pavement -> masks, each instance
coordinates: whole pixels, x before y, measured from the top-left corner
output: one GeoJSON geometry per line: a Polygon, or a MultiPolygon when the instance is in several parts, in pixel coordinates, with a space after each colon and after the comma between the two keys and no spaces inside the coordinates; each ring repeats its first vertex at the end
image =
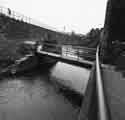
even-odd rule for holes
{"type": "Polygon", "coordinates": [[[118,57],[118,59],[116,61],[116,66],[103,65],[102,68],[102,76],[104,84],[104,89],[107,100],[110,113],[111,117],[111,120],[125,120],[125,65],[124,60],[125,62],[125,57],[121,56],[123,57],[118,57]]]}

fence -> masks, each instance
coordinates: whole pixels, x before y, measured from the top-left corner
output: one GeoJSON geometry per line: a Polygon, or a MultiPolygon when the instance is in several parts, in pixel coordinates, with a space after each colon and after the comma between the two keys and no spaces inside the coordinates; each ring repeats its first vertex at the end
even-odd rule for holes
{"type": "Polygon", "coordinates": [[[91,48],[76,46],[66,45],[62,45],[52,44],[44,43],[42,44],[43,48],[42,46],[42,51],[43,51],[51,53],[58,54],[63,56],[74,57],[79,60],[80,59],[86,58],[87,59],[91,60],[95,60],[96,56],[96,50],[95,48],[91,48]]]}
{"type": "Polygon", "coordinates": [[[38,20],[28,17],[20,13],[10,9],[11,8],[5,8],[7,7],[0,6],[0,14],[2,14],[9,17],[14,19],[17,20],[28,23],[38,26],[39,26],[46,29],[51,30],[58,32],[63,32],[61,31],[60,31],[53,27],[51,27],[43,23],[38,20]]]}
{"type": "Polygon", "coordinates": [[[32,19],[26,16],[24,16],[24,15],[10,9],[11,8],[6,8],[2,6],[0,6],[0,13],[11,18],[16,19],[14,20],[18,20],[28,23],[30,23],[31,20],[32,19]]]}

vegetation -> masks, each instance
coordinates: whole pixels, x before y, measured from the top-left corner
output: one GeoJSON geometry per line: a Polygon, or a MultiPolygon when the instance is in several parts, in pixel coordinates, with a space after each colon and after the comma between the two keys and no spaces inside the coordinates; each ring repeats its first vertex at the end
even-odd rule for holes
{"type": "Polygon", "coordinates": [[[30,51],[30,48],[28,48],[22,44],[25,41],[41,41],[39,42],[47,41],[48,43],[52,43],[60,45],[69,45],[82,46],[96,48],[99,42],[100,34],[100,33],[102,29],[96,28],[97,29],[92,29],[86,35],[78,34],[74,33],[76,32],[68,33],[62,33],[55,31],[50,30],[33,25],[22,21],[16,20],[7,16],[3,14],[0,14],[0,60],[1,62],[0,66],[4,65],[3,64],[3,63],[7,63],[5,66],[12,63],[17,59],[18,59],[27,53],[26,50],[30,51]]]}
{"type": "Polygon", "coordinates": [[[102,30],[102,29],[97,28],[95,29],[92,28],[86,35],[75,34],[73,31],[71,34],[69,34],[68,40],[67,38],[66,44],[68,44],[80,46],[88,47],[92,48],[96,48],[100,40],[100,34],[102,30]]]}

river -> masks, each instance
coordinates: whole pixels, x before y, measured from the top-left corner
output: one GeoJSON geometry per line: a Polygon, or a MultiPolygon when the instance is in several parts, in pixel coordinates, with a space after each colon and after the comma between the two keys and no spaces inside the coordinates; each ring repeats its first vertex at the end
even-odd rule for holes
{"type": "Polygon", "coordinates": [[[21,74],[5,77],[1,77],[0,84],[0,120],[77,120],[79,112],[79,108],[83,97],[82,96],[78,94],[83,94],[84,96],[84,93],[88,79],[90,74],[90,70],[84,68],[78,67],[64,63],[60,62],[59,62],[51,68],[49,69],[42,68],[41,70],[33,70],[29,72],[19,75],[21,74]],[[61,89],[62,87],[61,85],[67,86],[67,88],[71,88],[71,90],[65,89],[61,89]],[[77,92],[75,92],[71,91],[73,90],[77,92]]]}

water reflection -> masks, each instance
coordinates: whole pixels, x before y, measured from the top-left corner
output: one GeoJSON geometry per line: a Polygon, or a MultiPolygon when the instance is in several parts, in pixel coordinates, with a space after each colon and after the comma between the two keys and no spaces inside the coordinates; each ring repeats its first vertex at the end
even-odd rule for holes
{"type": "Polygon", "coordinates": [[[55,79],[60,83],[64,84],[65,86],[70,87],[70,88],[75,90],[76,91],[77,91],[82,94],[84,94],[84,90],[85,91],[88,80],[89,79],[90,71],[89,69],[85,69],[81,67],[76,66],[67,64],[66,63],[58,62],[51,70],[51,76],[55,79]]]}

